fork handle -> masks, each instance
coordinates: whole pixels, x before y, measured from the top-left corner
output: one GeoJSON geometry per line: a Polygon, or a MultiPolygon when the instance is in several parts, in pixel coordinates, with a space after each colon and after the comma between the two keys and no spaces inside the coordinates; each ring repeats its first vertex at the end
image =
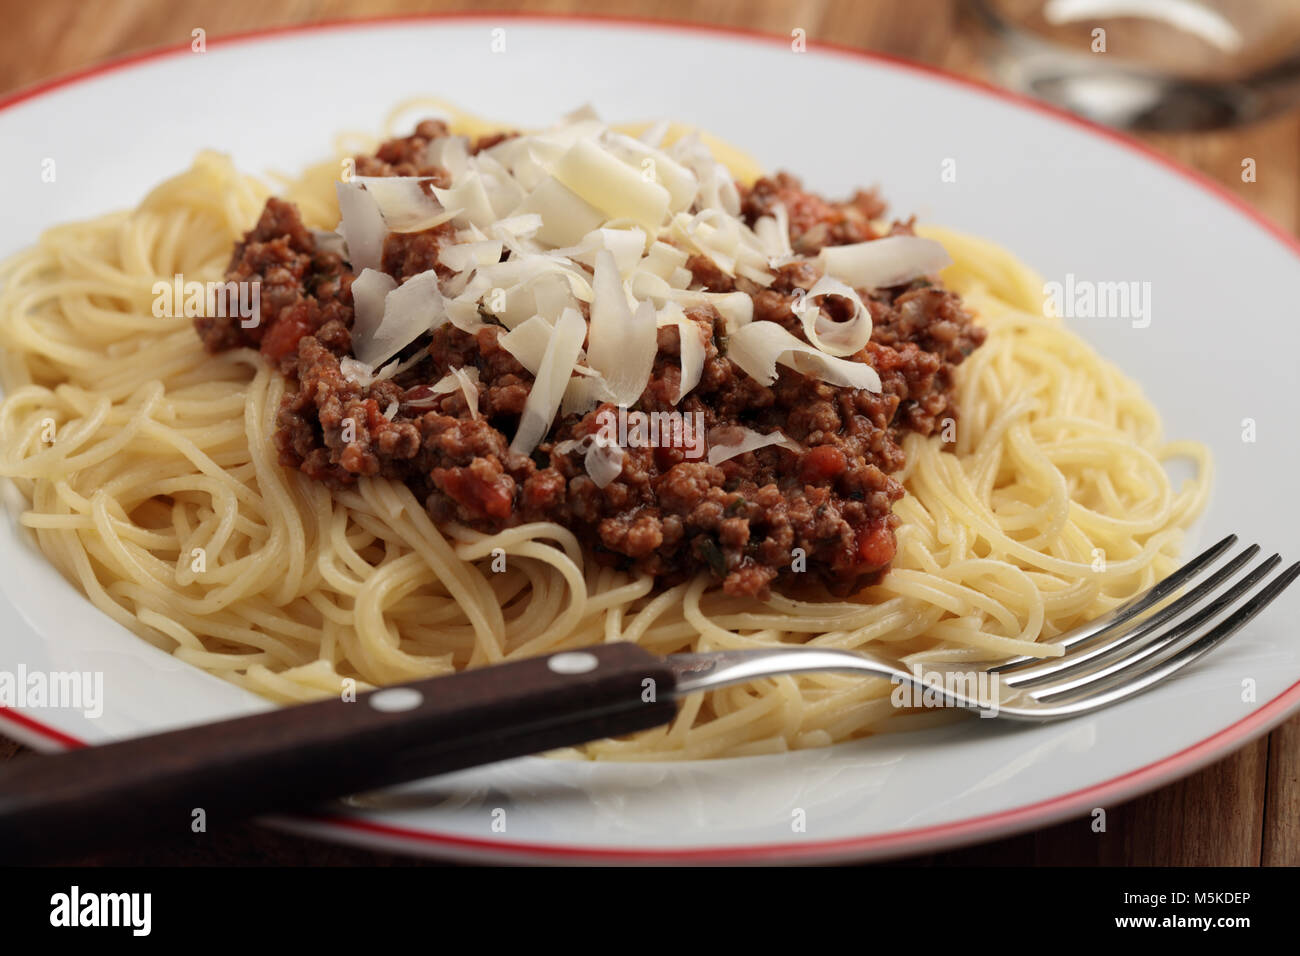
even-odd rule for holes
{"type": "Polygon", "coordinates": [[[0,862],[17,863],[80,856],[116,843],[189,834],[200,809],[209,828],[226,826],[238,817],[310,805],[327,799],[468,767],[663,725],[675,717],[674,676],[664,661],[629,643],[617,643],[488,667],[358,694],[355,700],[330,699],[49,756],[22,757],[0,771],[0,862]]]}

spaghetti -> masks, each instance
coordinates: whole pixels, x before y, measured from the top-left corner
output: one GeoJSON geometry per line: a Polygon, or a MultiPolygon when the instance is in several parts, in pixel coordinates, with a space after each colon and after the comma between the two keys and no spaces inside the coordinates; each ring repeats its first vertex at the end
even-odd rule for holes
{"type": "MultiPolygon", "coordinates": [[[[671,587],[592,563],[569,528],[540,521],[489,535],[452,524],[439,528],[405,484],[377,477],[337,491],[278,464],[272,441],[286,380],[248,349],[209,355],[185,316],[154,317],[154,284],[175,275],[219,282],[232,244],[255,219],[268,191],[217,154],[203,153],[190,170],[158,186],[135,210],[54,228],[4,266],[0,329],[6,398],[0,409],[0,473],[13,479],[30,504],[21,519],[48,558],[106,615],[180,659],[279,702],[293,702],[607,641],[635,641],[657,654],[791,642],[874,651],[905,662],[1052,654],[1043,641],[1128,599],[1174,569],[1185,529],[1207,501],[1210,466],[1207,450],[1193,442],[1163,442],[1159,417],[1136,385],[1042,308],[1042,283],[1029,269],[990,243],[932,228],[917,232],[940,240],[955,259],[942,277],[978,316],[989,337],[958,371],[957,395],[962,417],[948,451],[934,437],[907,436],[897,555],[881,582],[846,600],[825,602],[728,596],[702,575],[671,587]],[[1164,467],[1173,457],[1190,459],[1197,475],[1176,489],[1164,467]]],[[[636,760],[732,756],[822,745],[935,720],[894,708],[886,681],[819,673],[766,680],[687,698],[671,727],[584,747],[589,757],[636,760]]],[[[311,226],[333,227],[332,166],[319,167],[283,189],[311,226]]],[[[714,144],[738,178],[753,177],[747,159],[714,144]]]]}

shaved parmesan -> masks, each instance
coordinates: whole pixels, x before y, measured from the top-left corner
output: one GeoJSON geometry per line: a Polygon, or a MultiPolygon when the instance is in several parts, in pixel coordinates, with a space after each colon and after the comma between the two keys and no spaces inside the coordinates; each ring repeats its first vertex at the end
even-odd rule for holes
{"type": "Polygon", "coordinates": [[[672,288],[682,290],[687,290],[694,281],[694,277],[690,270],[685,268],[678,268],[673,270],[668,279],[668,283],[672,288]]]}
{"type": "Polygon", "coordinates": [[[621,474],[625,455],[624,449],[613,439],[606,436],[602,431],[587,435],[580,439],[570,439],[557,443],[553,448],[553,453],[559,455],[568,455],[576,452],[584,454],[584,467],[595,484],[601,488],[606,487],[621,474]]]}
{"type": "Polygon", "coordinates": [[[689,255],[684,251],[663,241],[656,240],[651,245],[641,264],[642,269],[665,280],[669,279],[674,270],[685,267],[689,255]]]}
{"type": "Polygon", "coordinates": [[[548,343],[556,330],[541,316],[534,316],[518,325],[499,339],[499,345],[507,351],[535,377],[542,365],[548,343]]]}
{"type": "Polygon", "coordinates": [[[378,363],[363,354],[363,346],[358,343],[368,343],[374,339],[384,317],[386,295],[397,287],[396,280],[384,273],[366,267],[354,280],[351,287],[354,304],[354,323],[351,331],[354,354],[365,364],[372,368],[378,363]]]}
{"type": "Polygon", "coordinates": [[[544,138],[566,149],[580,138],[594,138],[604,131],[605,127],[594,108],[589,103],[565,115],[544,134],[544,138]]]}
{"type": "Polygon", "coordinates": [[[871,315],[854,289],[834,278],[822,277],[812,287],[793,310],[800,319],[806,336],[813,345],[831,355],[842,357],[854,354],[862,349],[870,339],[872,328],[871,315]],[[836,296],[847,299],[853,306],[853,315],[848,321],[836,322],[825,315],[815,300],[825,296],[836,296]]]}
{"type": "Polygon", "coordinates": [[[470,224],[483,228],[491,226],[498,218],[494,210],[482,177],[476,172],[469,172],[453,188],[445,189],[434,187],[433,191],[439,202],[448,209],[455,210],[453,220],[457,225],[464,226],[470,224]]]}
{"type": "Polygon", "coordinates": [[[428,351],[422,350],[404,360],[391,362],[383,367],[375,376],[375,381],[382,381],[394,377],[430,357],[428,351]]]}
{"type": "Polygon", "coordinates": [[[692,131],[676,141],[667,151],[671,157],[691,171],[700,183],[694,206],[698,209],[718,209],[737,217],[740,211],[739,195],[729,169],[715,159],[696,131],[692,131]]]}
{"type": "Polygon", "coordinates": [[[373,194],[369,193],[355,182],[335,183],[341,218],[337,231],[343,237],[347,250],[347,258],[353,270],[358,273],[367,269],[378,270],[381,264],[383,242],[388,232],[388,228],[373,194]]]}
{"type": "Polygon", "coordinates": [[[757,321],[742,327],[727,338],[727,358],[761,385],[770,386],[777,379],[776,364],[782,364],[812,378],[819,379],[833,385],[865,390],[877,393],[881,392],[881,382],[875,370],[864,363],[831,356],[798,339],[775,322],[757,321]]]}
{"type": "Polygon", "coordinates": [[[565,257],[594,267],[596,254],[604,249],[613,254],[620,275],[627,275],[642,262],[642,255],[646,242],[646,233],[637,226],[625,229],[603,227],[588,233],[577,245],[566,248],[552,250],[547,254],[554,257],[565,257]]]}
{"type": "Polygon", "coordinates": [[[532,140],[528,139],[507,141],[495,149],[505,150],[517,144],[521,148],[510,154],[510,159],[502,158],[502,162],[506,164],[516,182],[528,194],[550,177],[549,167],[541,162],[535,153],[532,140]]]}
{"type": "MultiPolygon", "coordinates": [[[[390,288],[383,301],[379,322],[374,320],[373,294],[367,288],[367,296],[371,296],[364,318],[355,287],[368,275],[379,276],[388,283],[394,283],[387,275],[367,270],[353,282],[353,298],[357,305],[355,322],[352,331],[353,351],[357,358],[373,368],[390,358],[425,332],[446,321],[445,301],[438,287],[438,277],[433,269],[409,278],[401,287],[390,288]]],[[[386,283],[379,279],[371,279],[367,281],[377,291],[386,283]]]]}
{"type": "Polygon", "coordinates": [[[699,384],[702,375],[706,352],[701,327],[686,316],[680,305],[670,301],[657,315],[657,326],[677,325],[679,332],[680,345],[679,350],[681,371],[678,391],[674,399],[674,404],[680,404],[684,397],[699,384]]]}
{"type": "Polygon", "coordinates": [[[757,236],[740,220],[729,215],[718,209],[705,209],[694,215],[680,213],[672,219],[670,234],[681,244],[712,260],[720,270],[730,276],[743,275],[763,286],[770,286],[774,277],[766,271],[768,258],[757,236]]]}
{"type": "Polygon", "coordinates": [[[494,235],[503,236],[507,235],[516,239],[533,237],[540,231],[543,225],[543,218],[539,215],[534,213],[507,217],[494,224],[491,230],[494,235]]]}
{"type": "Polygon", "coordinates": [[[561,415],[584,414],[603,402],[613,401],[613,398],[602,376],[598,374],[583,374],[586,370],[580,365],[573,370],[578,374],[570,380],[561,405],[561,415]]]}
{"type": "Polygon", "coordinates": [[[513,211],[511,215],[539,214],[543,224],[535,237],[545,245],[556,247],[575,245],[588,233],[602,225],[606,217],[601,211],[553,177],[548,177],[536,186],[513,211]]]}
{"type": "Polygon", "coordinates": [[[783,203],[773,203],[771,216],[760,217],[755,223],[754,231],[767,254],[776,264],[780,264],[794,256],[789,234],[789,220],[788,213],[783,203]]]}
{"type": "Polygon", "coordinates": [[[421,184],[430,180],[420,177],[357,177],[352,182],[362,186],[366,192],[372,196],[389,231],[399,233],[423,231],[452,219],[452,214],[445,209],[423,189],[421,184]]]}
{"type": "Polygon", "coordinates": [[[542,253],[512,253],[509,260],[477,268],[473,277],[455,297],[450,318],[459,329],[464,327],[461,322],[474,322],[480,310],[497,318],[506,328],[513,328],[539,312],[553,322],[565,308],[577,308],[580,301],[590,303],[593,295],[586,273],[577,265],[566,259],[557,259],[542,253]]]}
{"type": "Polygon", "coordinates": [[[647,235],[643,230],[637,227],[629,228],[602,228],[594,233],[603,247],[611,252],[617,264],[619,273],[625,276],[631,272],[639,262],[646,247],[647,235]]]}
{"type": "Polygon", "coordinates": [[[842,280],[855,288],[871,289],[892,287],[935,272],[951,264],[952,260],[942,245],[936,241],[922,237],[898,235],[843,246],[827,246],[820,251],[818,258],[825,274],[842,280]]]}
{"type": "MultiPolygon", "coordinates": [[[[580,301],[574,294],[569,275],[562,271],[534,273],[518,283],[505,289],[502,297],[489,293],[485,298],[483,309],[491,314],[507,328],[512,329],[529,318],[540,315],[550,322],[556,321],[561,313],[567,309],[577,309],[580,301]]],[[[591,293],[588,287],[586,294],[589,299],[591,293]]]]}
{"type": "Polygon", "coordinates": [[[553,323],[567,308],[577,309],[579,304],[568,283],[564,278],[556,274],[541,276],[532,282],[529,290],[532,295],[532,310],[553,323]]]}
{"type": "MultiPolygon", "coordinates": [[[[453,368],[441,379],[430,388],[434,395],[441,395],[460,390],[464,397],[472,420],[478,421],[481,417],[478,410],[479,390],[478,370],[474,368],[453,368]]],[[[419,400],[407,404],[419,405],[419,400]]]]}
{"type": "Polygon", "coordinates": [[[512,453],[528,455],[547,434],[558,410],[586,335],[586,324],[577,310],[567,310],[560,318],[549,340],[523,411],[518,429],[510,446],[512,453]]]}
{"type": "Polygon", "coordinates": [[[370,386],[374,380],[374,375],[371,367],[350,356],[342,358],[339,362],[340,371],[346,379],[364,388],[370,386]]]}
{"type": "Polygon", "coordinates": [[[340,370],[347,379],[363,387],[368,387],[372,384],[390,379],[428,357],[427,351],[422,351],[405,360],[389,362],[376,372],[369,366],[352,357],[344,357],[339,362],[340,370]]]}
{"type": "Polygon", "coordinates": [[[530,253],[521,255],[512,255],[509,260],[479,270],[479,278],[490,287],[508,287],[527,283],[543,275],[557,275],[565,279],[574,295],[586,302],[591,302],[593,295],[590,284],[583,270],[572,262],[553,258],[541,253],[530,253]]]}
{"type": "Polygon", "coordinates": [[[487,154],[481,154],[471,160],[472,167],[481,176],[493,209],[498,217],[505,216],[526,197],[528,190],[513,177],[508,169],[495,158],[487,154]]]}
{"type": "Polygon", "coordinates": [[[453,326],[462,331],[471,334],[476,332],[486,324],[481,317],[477,297],[466,298],[462,296],[446,302],[446,312],[448,320],[453,326]]]}
{"type": "Polygon", "coordinates": [[[588,103],[562,116],[558,122],[547,129],[543,135],[567,147],[580,138],[592,138],[598,136],[605,128],[605,124],[600,120],[598,112],[588,103]]]}
{"type": "Polygon", "coordinates": [[[604,213],[603,219],[627,218],[640,224],[650,233],[657,234],[669,211],[670,195],[667,189],[655,182],[648,181],[638,171],[589,140],[579,140],[561,158],[551,171],[555,179],[589,204],[604,213]]]}
{"type": "Polygon", "coordinates": [[[624,450],[617,442],[598,432],[590,436],[590,442],[584,458],[585,469],[598,488],[604,488],[621,475],[625,456],[624,450]]]}
{"type": "Polygon", "coordinates": [[[726,443],[716,441],[712,433],[709,437],[708,463],[716,466],[722,462],[751,451],[774,445],[797,454],[803,454],[806,450],[803,446],[778,430],[766,435],[742,426],[724,426],[713,431],[721,436],[734,440],[726,443]]]}
{"type": "Polygon", "coordinates": [[[753,321],[753,299],[743,292],[715,293],[674,288],[666,281],[645,271],[639,271],[632,277],[631,286],[633,295],[639,299],[647,298],[660,303],[673,302],[685,308],[707,305],[711,306],[722,316],[729,332],[753,321]]]}
{"type": "MultiPolygon", "coordinates": [[[[678,134],[660,122],[637,139],[606,127],[590,108],[582,108],[543,132],[515,136],[475,154],[465,136],[439,136],[426,145],[421,161],[447,170],[451,186],[432,185],[429,177],[363,177],[338,186],[341,220],[337,234],[315,232],[319,249],[342,251],[354,269],[354,356],[340,362],[345,377],[366,387],[405,368],[392,358],[443,321],[473,335],[489,323],[504,327],[498,341],[535,379],[510,448],[527,454],[545,438],[558,415],[584,414],[602,402],[631,408],[645,392],[656,360],[658,329],[678,327],[680,372],[673,402],[680,404],[702,381],[711,335],[710,318],[726,329],[725,353],[736,367],[766,386],[776,381],[779,365],[840,387],[881,391],[880,378],[868,363],[850,360],[869,343],[873,323],[862,290],[901,284],[949,264],[942,245],[910,235],[824,249],[807,263],[821,266],[822,276],[793,306],[807,341],[774,322],[754,322],[754,286],[769,287],[777,267],[797,259],[789,239],[790,212],[779,202],[751,225],[741,216],[740,192],[732,175],[700,133],[678,134]],[[384,241],[389,234],[423,229],[454,221],[456,237],[437,251],[442,280],[431,270],[398,284],[381,270],[384,241]],[[740,284],[734,293],[707,292],[687,264],[700,256],[740,284]],[[832,295],[851,303],[851,318],[834,322],[841,310],[826,305],[832,295]]],[[[625,461],[625,450],[603,437],[582,443],[587,471],[601,488],[617,478],[625,461]]],[[[732,445],[713,440],[708,460],[716,463],[762,447],[802,448],[779,432],[764,435],[742,428],[732,445]]],[[[452,368],[419,403],[437,404],[436,396],[461,391],[473,418],[479,418],[477,371],[452,368]]]]}
{"type": "Polygon", "coordinates": [[[596,253],[593,283],[594,300],[591,307],[587,357],[588,365],[603,375],[613,401],[623,407],[629,407],[639,399],[649,380],[656,352],[657,323],[653,305],[648,301],[640,303],[635,312],[631,307],[613,254],[606,249],[596,253]]]}
{"type": "Polygon", "coordinates": [[[465,174],[469,166],[469,145],[468,138],[463,136],[442,136],[429,141],[425,148],[425,165],[439,166],[447,170],[451,176],[453,183],[465,174]]]}
{"type": "Polygon", "coordinates": [[[676,212],[688,209],[694,200],[699,186],[693,173],[670,157],[664,152],[630,136],[612,131],[606,131],[604,141],[616,156],[640,170],[642,177],[662,185],[669,193],[669,211],[676,212]]]}
{"type": "Polygon", "coordinates": [[[501,240],[485,240],[477,242],[466,242],[441,247],[438,256],[439,262],[454,272],[462,272],[481,266],[496,264],[500,261],[504,246],[501,240]]]}

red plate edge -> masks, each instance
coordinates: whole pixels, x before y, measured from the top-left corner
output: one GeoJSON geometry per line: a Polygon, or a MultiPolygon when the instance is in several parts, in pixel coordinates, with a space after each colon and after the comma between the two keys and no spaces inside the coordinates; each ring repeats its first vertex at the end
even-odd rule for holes
{"type": "MultiPolygon", "coordinates": [[[[879,857],[980,841],[1052,823],[1113,798],[1129,799],[1196,770],[1276,726],[1300,705],[1299,681],[1260,708],[1201,741],[1156,762],[1095,785],[1037,803],[944,824],[878,835],[801,843],[661,849],[633,849],[492,841],[404,828],[340,815],[302,815],[286,819],[287,827],[305,832],[350,831],[334,835],[356,843],[365,835],[419,850],[441,849],[446,855],[518,860],[584,861],[635,863],[748,863],[776,860],[794,862],[879,857]]],[[[1133,151],[1200,187],[1264,229],[1300,258],[1300,240],[1212,179],[1161,154],[1136,139],[1034,99],[976,80],[895,56],[817,40],[809,49],[887,64],[961,86],[1065,122],[1133,151]]],[[[212,39],[218,45],[361,26],[452,21],[512,21],[641,26],[787,45],[786,37],[747,29],[649,18],[509,12],[440,13],[325,21],[242,32],[212,39]]],[[[0,112],[61,88],[146,62],[191,52],[188,44],[140,51],[21,89],[0,99],[0,112]]],[[[0,704],[0,725],[7,723],[25,738],[38,738],[61,749],[87,746],[83,741],[0,704]]]]}

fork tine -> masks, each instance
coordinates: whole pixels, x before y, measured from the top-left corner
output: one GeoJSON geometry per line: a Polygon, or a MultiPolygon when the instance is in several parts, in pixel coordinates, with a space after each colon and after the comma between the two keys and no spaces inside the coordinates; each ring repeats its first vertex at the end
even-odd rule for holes
{"type": "MultiPolygon", "coordinates": [[[[1239,539],[1236,534],[1230,534],[1176,570],[1149,589],[1097,618],[1058,636],[1053,643],[1061,645],[1068,649],[1136,615],[1158,603],[1210,566],[1239,539]]],[[[1025,663],[1039,662],[1042,658],[1022,656],[1000,663],[988,670],[997,672],[1025,663]]]]}
{"type": "Polygon", "coordinates": [[[1247,548],[1203,582],[1168,604],[1139,619],[1126,619],[1094,636],[1095,644],[1057,658],[1046,659],[1000,672],[1000,680],[1009,686],[1028,687],[1079,669],[1095,659],[1112,654],[1144,637],[1161,625],[1178,617],[1210,596],[1224,583],[1259,552],[1259,546],[1255,544],[1247,548]]]}
{"type": "Polygon", "coordinates": [[[1048,704],[1047,709],[1054,716],[1071,716],[1102,708],[1135,695],[1154,686],[1215,648],[1237,632],[1273,601],[1300,576],[1300,561],[1288,567],[1257,592],[1251,600],[1211,630],[1160,662],[1136,675],[1107,682],[1106,686],[1089,690],[1069,699],[1048,704]]]}
{"type": "Polygon", "coordinates": [[[1291,584],[1300,568],[1300,562],[1293,564],[1262,587],[1255,587],[1282,561],[1278,554],[1260,564],[1213,604],[1173,627],[1132,656],[1119,659],[1110,665],[1059,687],[1042,688],[1030,694],[1048,706],[1085,701],[1110,702],[1112,693],[1122,691],[1134,684],[1147,687],[1182,667],[1237,631],[1291,584]],[[1248,595],[1252,598],[1228,619],[1186,644],[1184,637],[1199,630],[1248,595]],[[1192,647],[1201,649],[1188,656],[1192,647]],[[1237,622],[1230,628],[1225,627],[1231,622],[1237,622]],[[1172,661],[1181,662],[1171,668],[1172,661]]]}
{"type": "Polygon", "coordinates": [[[1248,595],[1255,587],[1282,559],[1275,554],[1258,565],[1208,605],[1185,619],[1177,621],[1139,649],[1117,657],[1109,663],[1075,676],[1030,689],[1026,692],[1036,699],[1051,698],[1078,691],[1095,692],[1110,684],[1126,681],[1133,676],[1132,668],[1171,647],[1248,595]]]}

